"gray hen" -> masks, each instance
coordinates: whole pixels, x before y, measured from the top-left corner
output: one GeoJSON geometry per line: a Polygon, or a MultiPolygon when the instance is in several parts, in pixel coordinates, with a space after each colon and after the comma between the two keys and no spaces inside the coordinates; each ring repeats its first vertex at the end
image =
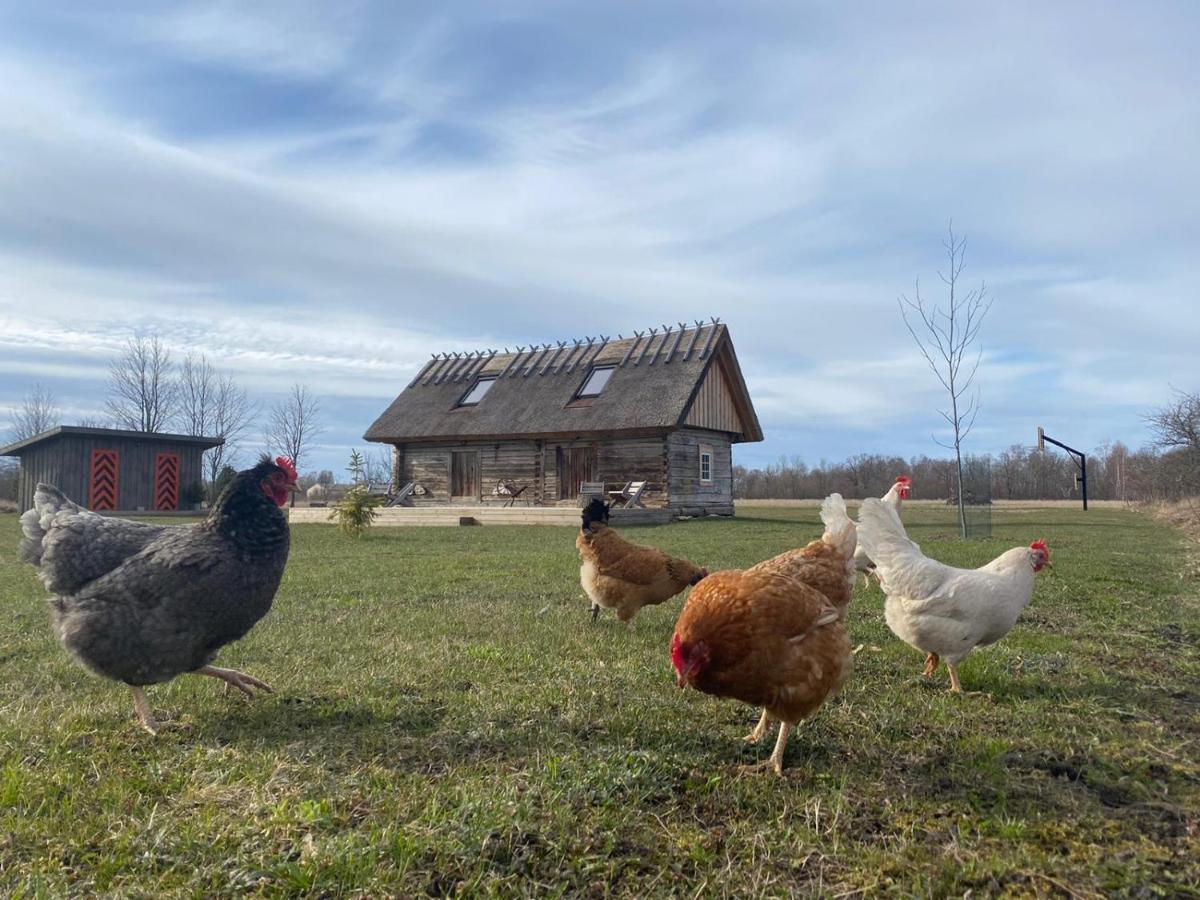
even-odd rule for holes
{"type": "Polygon", "coordinates": [[[77,660],[96,674],[131,685],[139,721],[153,734],[157,728],[141,686],[164,682],[186,672],[216,677],[252,696],[255,688],[271,691],[269,685],[247,674],[210,665],[221,647],[244,636],[270,609],[289,554],[289,526],[280,509],[297,482],[292,461],[279,457],[274,463],[265,457],[254,468],[238,473],[221,495],[204,522],[191,526],[160,526],[104,517],[79,508],[54,487],[39,483],[33,508],[22,516],[21,559],[37,567],[40,578],[50,592],[54,628],[59,641],[77,660]]]}

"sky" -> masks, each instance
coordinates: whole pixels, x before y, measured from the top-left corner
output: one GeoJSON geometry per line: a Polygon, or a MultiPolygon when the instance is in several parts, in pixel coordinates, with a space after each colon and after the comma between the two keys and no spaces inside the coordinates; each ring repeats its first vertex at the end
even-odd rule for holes
{"type": "MultiPolygon", "coordinates": [[[[943,242],[949,221],[967,241],[963,286],[985,284],[994,304],[980,332],[979,417],[966,449],[982,453],[1034,442],[1036,426],[1084,450],[1115,439],[1137,447],[1150,439],[1143,415],[1178,389],[1200,390],[1200,252],[1200,7],[1193,3],[650,2],[340,3],[113,3],[94,13],[88,4],[0,4],[0,408],[0,427],[36,381],[55,392],[69,424],[102,408],[108,364],[131,334],[158,334],[177,357],[200,351],[266,406],[299,381],[320,398],[324,430],[301,469],[342,468],[364,431],[433,352],[512,346],[716,317],[727,323],[767,440],[736,447],[735,462],[755,467],[785,457],[836,461],[858,453],[941,456],[943,392],[908,336],[896,305],[901,294],[945,302],[943,242]]],[[[262,446],[255,424],[245,454],[262,446]]]]}

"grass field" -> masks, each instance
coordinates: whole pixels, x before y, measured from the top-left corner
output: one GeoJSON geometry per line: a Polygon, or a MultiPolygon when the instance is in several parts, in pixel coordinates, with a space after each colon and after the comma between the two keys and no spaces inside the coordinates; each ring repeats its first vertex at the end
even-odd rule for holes
{"type": "MultiPolygon", "coordinates": [[[[921,682],[922,657],[889,635],[878,588],[860,589],[851,610],[852,638],[865,645],[847,688],[791,739],[784,779],[735,771],[769,754],[772,741],[750,749],[738,740],[757,719],[754,709],[675,689],[666,648],[680,601],[644,611],[631,634],[608,615],[590,626],[570,530],[559,528],[378,529],[356,543],[327,526],[296,526],[291,561],[271,616],[218,660],[269,680],[278,692],[251,702],[223,693],[213,680],[188,676],[147,692],[166,729],[154,739],[135,726],[129,690],[86,674],[54,644],[33,570],[15,564],[16,517],[0,516],[0,887],[2,895],[265,896],[580,895],[584,896],[973,895],[1200,895],[1200,583],[1186,573],[1180,534],[1151,518],[1120,510],[996,510],[994,540],[968,543],[953,541],[948,509],[906,509],[913,536],[930,555],[958,565],[979,565],[1011,546],[1047,537],[1057,568],[1041,575],[1033,602],[1007,640],[973,654],[961,668],[964,685],[991,698],[952,697],[943,668],[934,685],[921,682]]],[[[716,568],[748,565],[818,535],[816,509],[749,509],[738,519],[628,530],[629,536],[716,568]]]]}

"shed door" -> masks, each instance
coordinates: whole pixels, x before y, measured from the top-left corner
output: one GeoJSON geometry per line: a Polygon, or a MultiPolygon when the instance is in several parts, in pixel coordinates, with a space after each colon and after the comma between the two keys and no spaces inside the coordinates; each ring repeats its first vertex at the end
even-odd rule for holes
{"type": "Polygon", "coordinates": [[[478,451],[451,451],[451,494],[452,498],[470,499],[478,501],[481,497],[480,456],[478,451]]]}
{"type": "Polygon", "coordinates": [[[92,451],[88,505],[91,510],[116,510],[118,506],[119,466],[119,454],[117,450],[98,449],[92,451]]]}
{"type": "Polygon", "coordinates": [[[177,454],[169,453],[157,453],[155,467],[154,509],[158,511],[173,511],[178,509],[180,481],[179,472],[179,458],[177,454]]]}
{"type": "Polygon", "coordinates": [[[597,456],[595,447],[561,448],[557,449],[557,459],[559,494],[559,499],[572,499],[578,497],[582,483],[596,480],[597,456]]]}

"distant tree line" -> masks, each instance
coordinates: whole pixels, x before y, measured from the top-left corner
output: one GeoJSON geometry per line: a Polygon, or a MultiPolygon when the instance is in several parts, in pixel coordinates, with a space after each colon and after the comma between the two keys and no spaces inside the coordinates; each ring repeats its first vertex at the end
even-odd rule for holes
{"type": "MultiPolygon", "coordinates": [[[[1170,500],[1200,496],[1200,394],[1178,393],[1172,402],[1146,416],[1154,437],[1153,444],[1135,451],[1120,442],[1107,443],[1088,456],[1088,492],[1091,499],[1112,499],[1132,502],[1170,500]]],[[[899,474],[911,475],[913,499],[955,499],[956,460],[921,456],[909,458],[862,453],[842,462],[821,461],[811,468],[800,457],[784,458],[763,468],[733,467],[734,497],[745,499],[816,499],[835,491],[852,498],[884,495],[899,474]]],[[[1075,462],[1061,452],[1014,445],[998,454],[965,457],[964,496],[969,500],[972,489],[977,497],[989,496],[993,499],[1068,499],[1080,496],[1075,462]]]]}

